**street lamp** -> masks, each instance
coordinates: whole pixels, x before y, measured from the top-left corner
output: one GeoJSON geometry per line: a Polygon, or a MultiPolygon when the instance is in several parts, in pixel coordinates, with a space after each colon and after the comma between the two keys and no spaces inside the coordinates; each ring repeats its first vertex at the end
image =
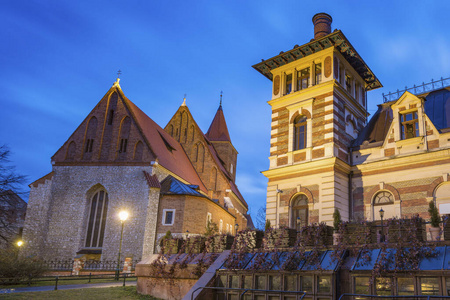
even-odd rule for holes
{"type": "Polygon", "coordinates": [[[121,249],[122,245],[123,233],[124,223],[128,217],[128,213],[125,211],[121,211],[119,214],[119,218],[121,222],[121,232],[119,246],[119,250],[117,263],[116,274],[116,280],[119,280],[120,269],[120,265],[121,249]]]}
{"type": "Polygon", "coordinates": [[[19,248],[23,245],[23,241],[21,240],[20,239],[17,243],[17,245],[19,248]]]}
{"type": "Polygon", "coordinates": [[[380,242],[384,242],[385,240],[384,231],[383,220],[384,214],[384,210],[381,208],[379,212],[381,220],[381,229],[380,242]]]}
{"type": "Polygon", "coordinates": [[[299,217],[298,216],[296,220],[297,230],[300,230],[301,228],[301,218],[299,217]]]}
{"type": "Polygon", "coordinates": [[[239,226],[236,222],[235,227],[235,233],[237,236],[239,226]]]}

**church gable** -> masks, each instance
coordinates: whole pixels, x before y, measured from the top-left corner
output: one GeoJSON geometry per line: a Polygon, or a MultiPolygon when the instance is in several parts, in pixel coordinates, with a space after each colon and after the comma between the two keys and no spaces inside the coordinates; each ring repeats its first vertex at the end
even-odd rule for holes
{"type": "Polygon", "coordinates": [[[99,164],[108,163],[119,164],[123,163],[132,164],[137,164],[148,163],[156,158],[148,146],[137,124],[129,110],[126,104],[123,96],[118,88],[113,87],[108,92],[58,151],[53,155],[52,160],[56,165],[75,164],[99,164]]]}
{"type": "Polygon", "coordinates": [[[236,186],[233,182],[232,177],[226,169],[224,163],[218,155],[213,145],[205,136],[199,127],[196,123],[187,106],[182,105],[174,115],[165,127],[165,131],[171,135],[175,139],[179,141],[190,160],[209,192],[209,197],[213,199],[219,199],[222,206],[227,193],[224,191],[229,190],[233,191],[242,203],[245,203],[236,186]]]}

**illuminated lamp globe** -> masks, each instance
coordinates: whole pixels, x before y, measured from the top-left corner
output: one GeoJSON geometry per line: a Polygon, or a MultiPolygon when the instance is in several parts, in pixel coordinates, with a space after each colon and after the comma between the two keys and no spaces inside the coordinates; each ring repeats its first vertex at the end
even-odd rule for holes
{"type": "Polygon", "coordinates": [[[22,242],[21,240],[17,242],[17,246],[20,247],[23,245],[23,240],[22,242]]]}
{"type": "Polygon", "coordinates": [[[128,212],[124,211],[121,211],[119,214],[119,218],[122,222],[127,220],[128,216],[128,212]]]}

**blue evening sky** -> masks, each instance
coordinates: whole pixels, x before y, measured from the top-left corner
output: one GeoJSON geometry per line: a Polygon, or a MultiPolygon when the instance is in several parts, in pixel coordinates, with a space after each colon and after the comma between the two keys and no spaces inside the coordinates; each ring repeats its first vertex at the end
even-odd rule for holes
{"type": "Polygon", "coordinates": [[[11,160],[19,172],[28,176],[28,184],[51,171],[50,158],[84,119],[115,81],[117,70],[122,70],[121,84],[124,94],[163,128],[182,102],[183,95],[187,93],[187,105],[202,130],[206,132],[218,107],[220,91],[223,91],[223,107],[233,144],[239,152],[237,170],[237,185],[250,206],[253,216],[264,205],[267,180],[260,172],[268,168],[271,113],[267,102],[271,96],[271,82],[252,68],[254,64],[309,41],[313,36],[312,15],[324,11],[333,17],[332,29],[341,29],[385,87],[369,92],[369,110],[373,115],[377,104],[382,102],[381,94],[435,79],[450,76],[449,1],[246,1],[242,0],[168,1],[92,1],[50,1],[17,0],[2,2],[0,38],[0,77],[1,93],[0,144],[8,144],[12,151],[11,160]]]}

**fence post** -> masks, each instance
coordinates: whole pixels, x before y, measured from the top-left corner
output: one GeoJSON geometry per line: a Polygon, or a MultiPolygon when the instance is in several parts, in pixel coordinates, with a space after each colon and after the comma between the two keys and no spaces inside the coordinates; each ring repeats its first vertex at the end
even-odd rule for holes
{"type": "Polygon", "coordinates": [[[123,273],[124,277],[123,283],[123,287],[125,287],[126,277],[127,277],[127,273],[123,273]]]}
{"type": "Polygon", "coordinates": [[[91,281],[91,274],[93,273],[89,273],[89,279],[88,283],[92,282],[91,281]]]}
{"type": "Polygon", "coordinates": [[[58,288],[58,276],[56,276],[55,282],[55,286],[54,290],[57,290],[58,288]]]}

